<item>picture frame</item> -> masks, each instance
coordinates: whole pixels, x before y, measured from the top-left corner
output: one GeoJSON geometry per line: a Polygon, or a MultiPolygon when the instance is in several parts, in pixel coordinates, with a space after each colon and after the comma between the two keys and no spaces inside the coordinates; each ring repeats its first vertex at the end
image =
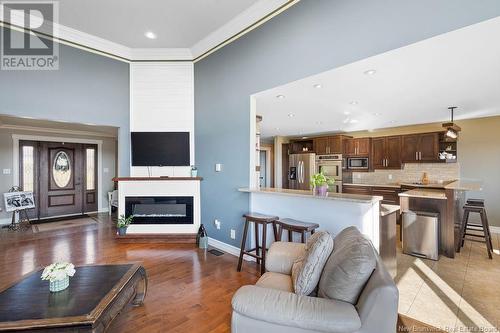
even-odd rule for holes
{"type": "Polygon", "coordinates": [[[33,192],[25,191],[18,191],[16,192],[10,192],[4,193],[4,200],[5,208],[6,212],[13,212],[26,209],[30,209],[35,208],[35,204],[33,192]]]}

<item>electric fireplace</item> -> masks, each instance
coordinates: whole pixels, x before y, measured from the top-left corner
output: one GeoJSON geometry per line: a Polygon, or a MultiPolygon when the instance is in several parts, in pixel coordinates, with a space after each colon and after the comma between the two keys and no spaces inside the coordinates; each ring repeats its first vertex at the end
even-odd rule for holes
{"type": "Polygon", "coordinates": [[[133,216],[132,224],[193,224],[193,197],[183,196],[162,196],[140,197],[133,196],[135,197],[125,197],[125,212],[126,216],[133,216]]]}

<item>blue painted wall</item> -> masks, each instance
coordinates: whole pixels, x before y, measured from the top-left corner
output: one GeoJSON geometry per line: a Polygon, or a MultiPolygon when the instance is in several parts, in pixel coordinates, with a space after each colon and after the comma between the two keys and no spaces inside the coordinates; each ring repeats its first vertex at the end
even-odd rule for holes
{"type": "Polygon", "coordinates": [[[26,116],[41,119],[111,126],[119,127],[119,165],[120,175],[129,175],[129,135],[129,64],[61,44],[59,48],[59,70],[49,71],[0,71],[0,114],[19,116],[26,116]]]}
{"type": "Polygon", "coordinates": [[[249,96],[257,92],[416,42],[500,15],[500,0],[376,0],[303,0],[294,6],[257,29],[195,64],[195,118],[196,158],[200,175],[204,177],[202,184],[202,222],[206,225],[209,236],[233,245],[239,246],[243,226],[241,215],[248,210],[248,194],[236,192],[238,187],[246,187],[249,183],[249,96]],[[215,217],[222,221],[222,230],[216,230],[212,224],[215,217]],[[223,163],[222,173],[214,173],[214,163],[223,163]],[[237,230],[237,240],[230,239],[230,227],[237,230]]]}

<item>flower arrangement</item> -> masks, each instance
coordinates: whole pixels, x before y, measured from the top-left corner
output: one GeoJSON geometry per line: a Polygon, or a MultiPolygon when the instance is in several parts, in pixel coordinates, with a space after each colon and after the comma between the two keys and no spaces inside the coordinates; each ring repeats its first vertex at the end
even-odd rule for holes
{"type": "Polygon", "coordinates": [[[61,262],[63,263],[54,263],[46,267],[45,268],[41,276],[42,280],[49,280],[49,290],[52,292],[56,292],[61,291],[65,289],[69,286],[69,277],[73,277],[76,271],[74,265],[71,263],[61,262]]]}
{"type": "Polygon", "coordinates": [[[64,280],[67,277],[73,277],[76,271],[74,265],[71,263],[61,262],[63,263],[54,263],[46,267],[43,272],[41,278],[43,280],[48,280],[52,282],[64,280]]]}

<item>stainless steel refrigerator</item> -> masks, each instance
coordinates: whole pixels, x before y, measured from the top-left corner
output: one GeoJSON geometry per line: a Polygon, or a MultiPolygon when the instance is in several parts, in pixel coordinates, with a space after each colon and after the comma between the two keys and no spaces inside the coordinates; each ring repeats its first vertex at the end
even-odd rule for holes
{"type": "Polygon", "coordinates": [[[315,153],[302,153],[300,154],[290,154],[289,157],[289,189],[310,190],[311,188],[310,181],[315,172],[315,153]]]}

